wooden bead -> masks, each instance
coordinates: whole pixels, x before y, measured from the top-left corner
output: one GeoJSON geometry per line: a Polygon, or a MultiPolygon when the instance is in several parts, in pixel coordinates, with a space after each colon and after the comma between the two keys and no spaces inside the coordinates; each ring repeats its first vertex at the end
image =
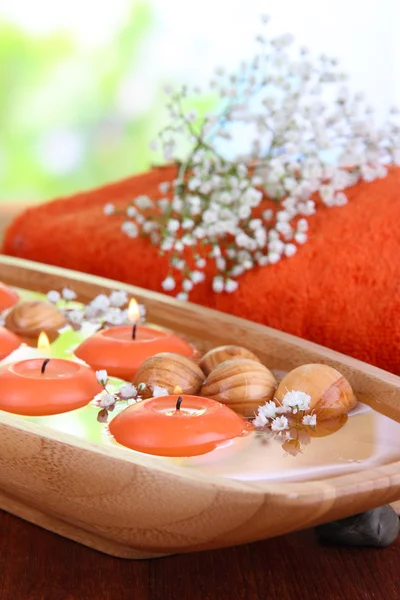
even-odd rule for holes
{"type": "Polygon", "coordinates": [[[243,347],[234,345],[227,345],[223,346],[220,346],[209,351],[203,356],[199,363],[204,373],[207,375],[218,365],[228,360],[235,358],[247,358],[257,362],[261,362],[255,354],[243,347]]]}
{"type": "Polygon", "coordinates": [[[38,338],[41,332],[45,332],[51,341],[58,337],[58,330],[66,325],[66,320],[63,314],[57,307],[50,303],[45,301],[33,300],[35,301],[23,301],[14,306],[7,315],[5,321],[6,328],[26,339],[26,340],[36,344],[38,338]]]}
{"type": "Polygon", "coordinates": [[[273,374],[264,366],[260,363],[247,358],[233,358],[220,364],[211,371],[201,389],[201,395],[221,402],[227,405],[236,412],[246,417],[253,417],[259,406],[273,397],[277,383],[273,374]]]}
{"type": "Polygon", "coordinates": [[[142,394],[143,398],[148,398],[152,396],[155,385],[165,388],[171,394],[176,393],[177,385],[181,390],[182,394],[197,395],[205,379],[204,374],[200,368],[194,361],[187,357],[173,353],[164,352],[156,355],[148,359],[142,364],[137,373],[134,382],[136,386],[140,383],[145,383],[147,387],[142,394]]]}
{"type": "Polygon", "coordinates": [[[349,382],[335,369],[329,366],[321,364],[309,364],[298,367],[287,374],[280,383],[276,392],[275,399],[281,404],[285,395],[289,391],[303,391],[311,397],[309,408],[317,415],[317,419],[334,419],[351,410],[356,405],[356,400],[349,382]]]}

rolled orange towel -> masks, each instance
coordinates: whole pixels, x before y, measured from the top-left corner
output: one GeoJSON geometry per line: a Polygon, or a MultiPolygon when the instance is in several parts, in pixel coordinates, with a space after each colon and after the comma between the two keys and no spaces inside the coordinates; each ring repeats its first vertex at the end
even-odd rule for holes
{"type": "MultiPolygon", "coordinates": [[[[195,287],[191,299],[195,302],[259,322],[319,343],[396,373],[400,372],[400,168],[391,168],[387,177],[370,183],[361,183],[346,191],[350,202],[342,208],[321,208],[309,220],[309,241],[291,258],[270,266],[254,269],[241,277],[239,290],[232,294],[214,294],[208,281],[195,287]]],[[[99,189],[56,200],[28,210],[16,219],[7,230],[3,245],[3,253],[116,279],[161,292],[161,283],[168,271],[167,257],[159,257],[158,250],[145,238],[130,239],[121,233],[122,217],[106,217],[103,212],[104,203],[113,202],[117,207],[141,193],[158,197],[159,183],[174,177],[174,168],[163,167],[99,189]]]]}

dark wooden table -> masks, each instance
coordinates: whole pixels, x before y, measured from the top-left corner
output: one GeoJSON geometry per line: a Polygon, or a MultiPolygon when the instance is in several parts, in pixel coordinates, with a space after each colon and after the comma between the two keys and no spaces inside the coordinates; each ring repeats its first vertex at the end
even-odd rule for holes
{"type": "Polygon", "coordinates": [[[255,599],[266,600],[400,600],[400,539],[387,549],[351,549],[319,545],[311,530],[244,546],[215,551],[140,561],[131,561],[109,557],[41,529],[8,514],[0,511],[0,600],[251,600],[255,599]]]}

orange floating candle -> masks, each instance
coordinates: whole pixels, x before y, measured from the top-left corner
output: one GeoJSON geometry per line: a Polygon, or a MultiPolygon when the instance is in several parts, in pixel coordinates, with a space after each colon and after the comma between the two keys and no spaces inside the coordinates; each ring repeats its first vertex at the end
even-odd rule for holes
{"type": "Polygon", "coordinates": [[[15,334],[3,327],[0,327],[0,360],[4,359],[7,356],[14,351],[21,345],[21,341],[15,334]]]}
{"type": "Polygon", "coordinates": [[[97,380],[94,372],[86,366],[76,362],[60,359],[49,359],[35,358],[3,365],[0,369],[0,409],[13,413],[28,416],[41,416],[57,414],[73,410],[88,404],[102,389],[97,380]]]}
{"type": "Polygon", "coordinates": [[[165,456],[184,457],[200,455],[212,451],[221,443],[241,435],[251,427],[238,415],[221,403],[204,397],[190,396],[168,395],[149,399],[130,406],[114,418],[109,425],[109,431],[118,443],[134,450],[150,454],[165,456]]]}
{"type": "Polygon", "coordinates": [[[15,305],[19,301],[19,297],[17,293],[13,290],[4,284],[0,282],[0,312],[1,312],[15,305]]]}
{"type": "MultiPolygon", "coordinates": [[[[187,342],[176,334],[159,330],[146,326],[140,326],[136,324],[114,327],[100,331],[83,342],[75,351],[75,355],[96,370],[106,369],[109,375],[130,381],[134,378],[138,370],[144,361],[153,356],[162,352],[170,352],[190,357],[194,355],[194,348],[187,342]]],[[[130,316],[133,322],[140,316],[131,313],[130,316]]],[[[135,306],[131,302],[130,310],[135,306]]]]}

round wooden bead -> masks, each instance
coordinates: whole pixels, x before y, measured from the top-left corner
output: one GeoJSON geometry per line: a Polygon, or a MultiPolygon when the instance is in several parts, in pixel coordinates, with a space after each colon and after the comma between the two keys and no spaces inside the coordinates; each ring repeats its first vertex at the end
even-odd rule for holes
{"type": "Polygon", "coordinates": [[[178,354],[165,352],[157,354],[145,361],[139,369],[136,375],[134,382],[136,386],[142,383],[146,384],[146,389],[141,395],[145,398],[152,397],[155,385],[165,388],[169,394],[180,393],[191,395],[196,395],[199,391],[204,381],[205,377],[203,372],[195,362],[189,358],[178,354]],[[177,393],[177,387],[181,389],[177,393]]]}
{"type": "Polygon", "coordinates": [[[287,392],[296,391],[304,392],[310,396],[309,410],[314,412],[317,416],[317,420],[328,419],[334,419],[351,410],[356,405],[356,399],[349,383],[342,374],[335,369],[327,365],[319,364],[308,364],[296,368],[288,373],[281,381],[275,393],[275,397],[278,402],[282,403],[284,397],[287,392]]]}
{"type": "Polygon", "coordinates": [[[51,341],[57,338],[59,329],[66,325],[66,320],[62,312],[54,305],[45,301],[36,300],[32,301],[23,301],[14,306],[7,315],[5,321],[6,328],[26,339],[35,343],[42,331],[46,333],[51,341]]]}
{"type": "Polygon", "coordinates": [[[273,374],[264,366],[260,363],[247,358],[233,358],[220,364],[211,371],[201,389],[202,395],[228,405],[231,409],[245,417],[253,417],[259,406],[273,397],[277,383],[273,374]]]}
{"type": "Polygon", "coordinates": [[[228,360],[235,358],[245,358],[250,359],[256,362],[261,362],[256,355],[244,347],[233,345],[225,345],[214,348],[207,352],[201,359],[199,363],[204,373],[207,375],[218,365],[228,360]]]}

